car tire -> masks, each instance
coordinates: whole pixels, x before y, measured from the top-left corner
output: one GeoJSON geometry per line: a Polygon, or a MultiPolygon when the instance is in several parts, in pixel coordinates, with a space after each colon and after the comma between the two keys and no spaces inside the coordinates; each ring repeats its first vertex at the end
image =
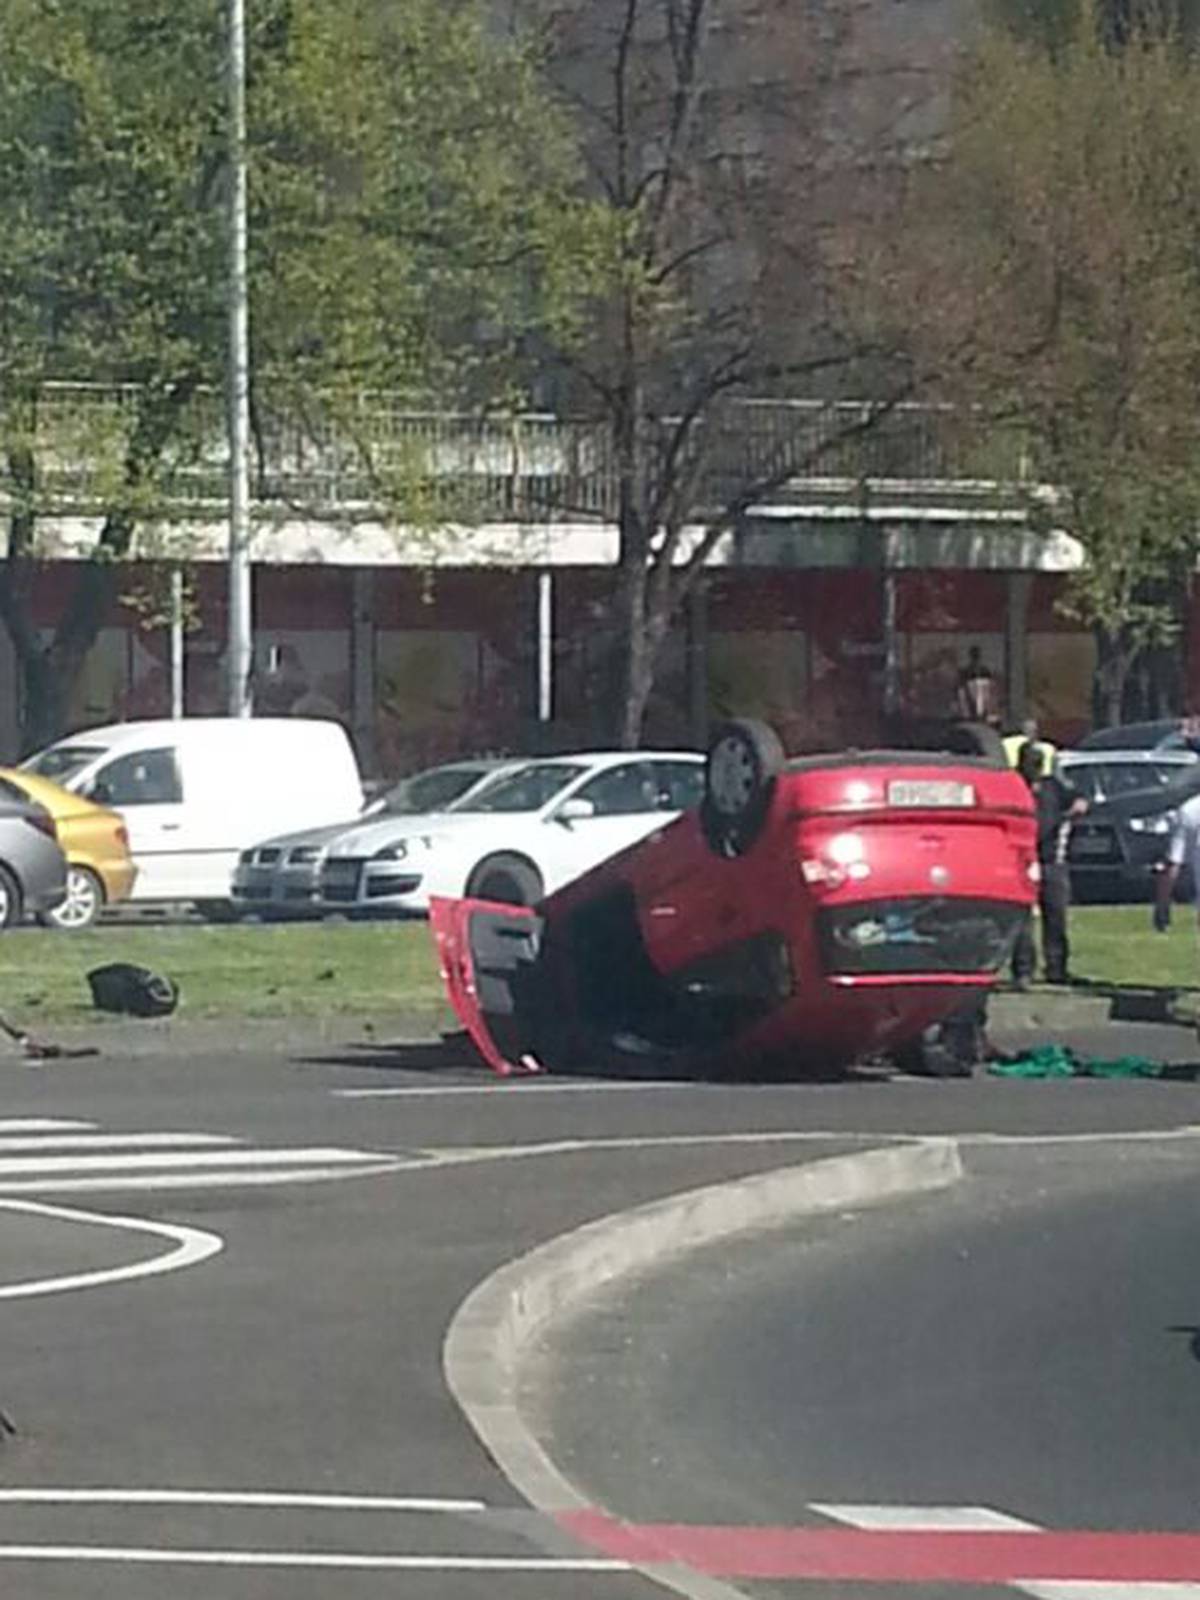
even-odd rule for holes
{"type": "Polygon", "coordinates": [[[102,881],[93,870],[85,866],[69,865],[67,873],[67,897],[57,908],[41,915],[38,921],[44,926],[72,932],[84,930],[94,925],[107,899],[102,881]]]}
{"type": "Polygon", "coordinates": [[[497,854],[482,861],[471,874],[467,888],[468,897],[521,906],[534,906],[544,897],[544,885],[541,875],[533,864],[519,856],[508,854],[497,854]]]}
{"type": "Polygon", "coordinates": [[[758,836],[767,817],[776,779],[784,764],[784,750],[776,732],[768,724],[754,719],[736,719],[718,728],[709,747],[705,769],[705,791],[701,806],[701,823],[708,842],[716,853],[729,859],[746,852],[758,836]]]}
{"type": "Polygon", "coordinates": [[[23,910],[21,890],[18,881],[10,869],[0,863],[0,931],[11,928],[21,922],[23,910]]]}
{"type": "Polygon", "coordinates": [[[194,908],[204,921],[213,924],[230,924],[241,920],[241,912],[233,901],[213,899],[194,902],[194,908]]]}
{"type": "Polygon", "coordinates": [[[972,722],[960,722],[952,725],[946,742],[950,753],[985,760],[989,765],[1006,770],[1010,766],[1002,738],[996,729],[986,723],[972,722]]]}

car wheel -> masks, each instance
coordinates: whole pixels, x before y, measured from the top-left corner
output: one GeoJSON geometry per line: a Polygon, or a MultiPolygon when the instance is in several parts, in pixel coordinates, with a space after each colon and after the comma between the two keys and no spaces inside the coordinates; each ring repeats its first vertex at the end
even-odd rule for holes
{"type": "Polygon", "coordinates": [[[7,867],[0,865],[0,930],[11,928],[21,920],[22,912],[22,899],[19,885],[14,875],[7,867]]]}
{"type": "Polygon", "coordinates": [[[467,888],[468,897],[521,906],[535,906],[544,896],[544,885],[541,875],[532,864],[518,856],[500,854],[481,861],[471,875],[467,888]]]}
{"type": "Polygon", "coordinates": [[[195,909],[204,921],[215,924],[228,924],[240,920],[239,908],[230,900],[205,900],[194,902],[195,909]]]}
{"type": "Polygon", "coordinates": [[[67,872],[67,894],[63,902],[55,909],[46,913],[39,919],[43,925],[66,931],[76,931],[88,928],[95,922],[105,902],[105,894],[102,882],[96,873],[84,866],[70,865],[67,872]]]}
{"type": "Polygon", "coordinates": [[[946,742],[949,753],[980,759],[997,768],[1007,769],[1009,765],[1002,738],[996,729],[985,723],[960,722],[951,725],[946,742]]]}
{"type": "Polygon", "coordinates": [[[744,853],[756,839],[765,821],[776,779],[784,763],[784,752],[776,732],[765,723],[751,719],[737,719],[718,729],[708,752],[705,770],[705,792],[701,807],[701,820],[708,842],[717,853],[730,858],[744,853]]]}

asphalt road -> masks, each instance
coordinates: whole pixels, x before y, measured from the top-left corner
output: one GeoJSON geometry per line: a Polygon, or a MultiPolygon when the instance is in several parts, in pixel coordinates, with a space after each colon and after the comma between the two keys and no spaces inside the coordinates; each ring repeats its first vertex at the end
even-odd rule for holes
{"type": "MultiPolygon", "coordinates": [[[[441,1371],[441,1341],[462,1298],[499,1265],[579,1224],[679,1190],[936,1131],[1009,1136],[1185,1128],[1198,1119],[1198,1092],[1190,1083],[917,1083],[870,1079],[826,1085],[666,1085],[547,1081],[498,1084],[455,1052],[424,1046],[263,1055],[223,1048],[210,1038],[204,1055],[120,1055],[34,1066],[7,1060],[0,1130],[0,1309],[5,1333],[0,1405],[15,1431],[0,1426],[0,1591],[31,1600],[85,1596],[160,1600],[166,1584],[183,1600],[325,1600],[336,1584],[352,1595],[472,1596],[642,1596],[660,1591],[527,1508],[485,1455],[448,1394],[441,1371]]],[[[619,1429],[615,1447],[633,1483],[657,1455],[662,1489],[677,1480],[674,1400],[652,1451],[643,1431],[619,1429]]],[[[939,1281],[939,1205],[917,1204],[858,1231],[864,1246],[906,1227],[931,1243],[922,1272],[939,1281]]],[[[851,1341],[857,1251],[833,1251],[845,1318],[816,1341],[831,1355],[851,1341]]],[[[717,1514],[713,1483],[690,1468],[671,1505],[689,1521],[717,1514]]],[[[594,1401],[582,1437],[600,1440],[615,1409],[604,1385],[589,1385],[594,1401]]],[[[1187,1337],[1163,1334],[1148,1392],[1159,1397],[1159,1363],[1178,1356],[1192,1377],[1187,1337]]],[[[850,1497],[856,1463],[849,1454],[830,1457],[830,1490],[850,1497]]],[[[769,1270],[757,1282],[768,1326],[787,1324],[787,1304],[772,1304],[769,1270]]],[[[740,1521],[779,1515],[780,1506],[747,1491],[740,1521]]],[[[870,1327],[871,1366],[896,1355],[882,1327],[870,1327]]],[[[1186,1324],[1198,1311],[1184,1294],[1163,1313],[1186,1324]]],[[[763,1373],[783,1348],[763,1334],[763,1373]]],[[[984,1145],[979,1159],[1004,1165],[1004,1154],[984,1145]]]]}

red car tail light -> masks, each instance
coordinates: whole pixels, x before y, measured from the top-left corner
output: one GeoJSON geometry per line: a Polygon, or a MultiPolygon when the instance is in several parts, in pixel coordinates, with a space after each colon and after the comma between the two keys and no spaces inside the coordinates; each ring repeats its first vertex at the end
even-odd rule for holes
{"type": "Polygon", "coordinates": [[[119,824],[114,831],[114,836],[119,846],[123,849],[128,849],[129,843],[129,837],[127,827],[123,824],[119,824]]]}

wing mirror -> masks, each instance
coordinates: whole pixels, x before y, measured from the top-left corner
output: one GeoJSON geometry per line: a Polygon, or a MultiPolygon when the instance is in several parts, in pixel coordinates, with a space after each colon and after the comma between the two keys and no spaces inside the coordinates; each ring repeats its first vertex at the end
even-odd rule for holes
{"type": "Polygon", "coordinates": [[[593,801],[580,797],[565,800],[555,813],[555,820],[568,827],[574,822],[594,817],[596,813],[596,808],[593,801]]]}

